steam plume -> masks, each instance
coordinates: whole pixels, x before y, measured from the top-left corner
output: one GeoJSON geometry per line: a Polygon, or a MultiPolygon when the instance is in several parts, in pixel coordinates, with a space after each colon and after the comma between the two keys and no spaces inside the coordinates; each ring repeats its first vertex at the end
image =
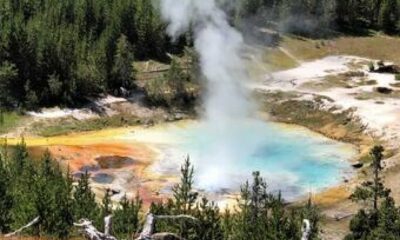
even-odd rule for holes
{"type": "Polygon", "coordinates": [[[204,121],[208,130],[206,134],[214,134],[213,146],[198,157],[201,162],[196,164],[199,169],[198,173],[200,186],[210,189],[216,185],[220,187],[228,187],[229,178],[223,174],[231,162],[237,162],[247,151],[241,147],[246,139],[241,139],[236,136],[232,136],[232,126],[240,126],[240,122],[252,114],[253,110],[252,104],[248,99],[248,90],[244,85],[247,78],[245,67],[240,55],[243,44],[243,37],[239,32],[229,25],[226,14],[219,8],[215,0],[160,0],[162,18],[169,24],[167,30],[169,35],[176,38],[191,28],[194,32],[195,49],[199,53],[202,72],[206,81],[206,92],[203,97],[205,106],[204,121]]]}

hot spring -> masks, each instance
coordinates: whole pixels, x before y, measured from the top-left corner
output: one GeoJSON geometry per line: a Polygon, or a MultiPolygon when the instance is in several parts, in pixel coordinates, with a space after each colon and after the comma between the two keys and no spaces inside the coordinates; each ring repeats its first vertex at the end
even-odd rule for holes
{"type": "Polygon", "coordinates": [[[267,181],[270,191],[274,192],[281,191],[285,199],[292,199],[310,192],[317,192],[341,183],[353,173],[350,160],[356,156],[358,150],[352,145],[335,141],[313,132],[305,128],[255,120],[237,122],[233,121],[228,128],[212,128],[202,123],[191,123],[180,125],[171,125],[162,130],[169,136],[158,136],[167,139],[173,139],[173,144],[161,145],[162,153],[159,160],[152,167],[152,171],[167,174],[178,174],[177,169],[187,153],[195,167],[195,184],[198,189],[208,192],[237,192],[245,181],[251,179],[252,171],[259,171],[267,181]]]}
{"type": "MultiPolygon", "coordinates": [[[[211,125],[205,121],[183,121],[161,124],[148,128],[140,126],[125,128],[109,129],[85,133],[47,138],[37,137],[26,137],[25,142],[31,150],[45,151],[47,147],[54,157],[66,166],[69,166],[73,174],[89,170],[97,187],[111,187],[133,195],[140,191],[149,202],[157,191],[161,197],[171,194],[171,186],[179,180],[179,169],[186,156],[190,156],[191,161],[195,169],[195,188],[199,191],[215,197],[213,199],[224,200],[227,195],[238,193],[241,185],[247,180],[251,180],[253,171],[259,171],[268,183],[268,190],[274,192],[281,191],[286,200],[294,200],[310,192],[316,193],[341,184],[346,179],[350,179],[354,172],[350,161],[358,156],[358,149],[353,145],[332,140],[302,127],[257,120],[233,120],[221,125],[211,125]]],[[[9,145],[19,143],[19,139],[9,139],[9,145]]]]}

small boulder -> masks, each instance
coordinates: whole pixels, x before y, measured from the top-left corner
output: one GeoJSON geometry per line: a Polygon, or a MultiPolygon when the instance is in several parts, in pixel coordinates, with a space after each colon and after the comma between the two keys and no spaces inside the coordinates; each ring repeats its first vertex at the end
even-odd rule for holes
{"type": "Polygon", "coordinates": [[[370,64],[369,69],[372,72],[381,73],[385,73],[396,74],[400,73],[400,66],[396,65],[393,63],[381,61],[379,61],[375,64],[370,64]]]}
{"type": "Polygon", "coordinates": [[[356,169],[359,169],[363,167],[365,165],[361,162],[357,162],[357,163],[352,164],[352,167],[356,169]]]}
{"type": "Polygon", "coordinates": [[[385,87],[376,87],[375,90],[376,91],[379,93],[384,94],[391,94],[393,91],[393,89],[385,87]]]}

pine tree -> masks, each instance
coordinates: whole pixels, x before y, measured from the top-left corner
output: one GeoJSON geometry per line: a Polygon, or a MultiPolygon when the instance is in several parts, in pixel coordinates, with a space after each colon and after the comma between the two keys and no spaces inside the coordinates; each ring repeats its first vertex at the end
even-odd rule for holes
{"type": "Polygon", "coordinates": [[[17,175],[15,176],[19,176],[23,173],[25,165],[29,160],[28,157],[28,153],[26,145],[24,138],[22,138],[20,143],[17,144],[15,148],[13,153],[12,160],[10,168],[12,169],[14,175],[15,174],[17,175]]]}
{"type": "MultiPolygon", "coordinates": [[[[166,203],[162,202],[153,202],[151,203],[149,212],[150,212],[156,215],[173,215],[178,213],[175,210],[175,204],[173,200],[174,199],[167,199],[166,203]]],[[[173,223],[165,221],[157,221],[156,224],[156,228],[158,232],[165,232],[180,233],[180,227],[181,227],[179,223],[173,223]]]]}
{"type": "Polygon", "coordinates": [[[350,228],[351,234],[347,235],[345,238],[345,240],[366,239],[367,239],[367,237],[370,233],[372,229],[370,227],[371,225],[369,216],[365,210],[363,209],[362,209],[351,219],[350,224],[350,228]]]}
{"type": "Polygon", "coordinates": [[[197,205],[195,213],[196,218],[199,220],[196,231],[197,239],[206,240],[220,240],[224,239],[223,232],[221,224],[221,220],[220,213],[218,206],[216,206],[214,202],[210,203],[207,199],[203,197],[197,205]]]}
{"type": "Polygon", "coordinates": [[[74,220],[77,221],[82,218],[93,219],[98,219],[99,217],[100,210],[95,200],[95,194],[92,192],[89,181],[90,176],[88,172],[86,171],[79,180],[77,185],[74,190],[73,197],[74,195],[74,220]]]}
{"type": "Polygon", "coordinates": [[[142,207],[142,200],[137,195],[135,199],[129,201],[126,195],[121,199],[120,206],[115,210],[114,215],[113,228],[115,235],[121,238],[127,238],[139,229],[139,213],[142,207]]]}
{"type": "MultiPolygon", "coordinates": [[[[271,204],[271,196],[266,192],[267,184],[261,177],[259,172],[254,172],[252,185],[247,182],[241,186],[241,192],[240,197],[238,200],[238,208],[235,214],[232,237],[235,239],[258,239],[257,237],[266,236],[267,232],[265,227],[268,223],[267,213],[271,204]]],[[[275,224],[276,228],[280,228],[280,218],[283,217],[283,209],[279,208],[277,204],[281,201],[275,201],[276,205],[272,210],[272,215],[280,216],[277,219],[275,224]]],[[[274,228],[274,224],[270,227],[274,228]]],[[[276,239],[280,239],[278,235],[276,239]]]]}
{"type": "Polygon", "coordinates": [[[13,200],[11,194],[11,190],[9,186],[11,182],[10,181],[10,176],[8,171],[6,168],[6,164],[4,159],[3,158],[2,154],[0,154],[0,234],[8,232],[10,230],[11,220],[12,222],[11,213],[11,209],[13,206],[13,200]]]}
{"type": "Polygon", "coordinates": [[[31,196],[35,211],[37,215],[40,219],[38,225],[41,232],[38,234],[47,233],[52,233],[53,223],[52,215],[53,209],[53,188],[55,187],[54,178],[54,174],[53,163],[49,152],[47,150],[43,156],[39,168],[32,184],[33,193],[31,196]]]}
{"type": "Polygon", "coordinates": [[[378,225],[376,229],[372,233],[373,239],[400,239],[400,227],[399,223],[400,219],[400,214],[399,210],[395,205],[395,203],[392,197],[386,197],[382,202],[379,211],[378,225]]]}
{"type": "Polygon", "coordinates": [[[393,33],[397,31],[397,26],[399,18],[399,14],[398,1],[396,0],[383,0],[380,10],[378,22],[380,27],[386,32],[389,33],[393,33]]]}
{"type": "Polygon", "coordinates": [[[225,211],[222,216],[222,223],[223,235],[223,239],[231,239],[232,234],[233,236],[234,228],[234,222],[233,215],[229,209],[227,208],[226,207],[225,211]]]}
{"type": "Polygon", "coordinates": [[[372,160],[371,168],[373,177],[372,181],[366,181],[361,184],[361,186],[357,187],[353,194],[351,195],[351,199],[355,201],[362,201],[371,204],[369,208],[360,210],[355,217],[351,220],[350,225],[351,234],[345,237],[348,239],[392,239],[390,238],[381,238],[382,231],[388,230],[393,232],[388,232],[386,236],[393,233],[397,233],[391,229],[391,224],[384,227],[383,225],[388,223],[393,219],[393,215],[389,214],[388,210],[398,212],[394,208],[394,203],[390,195],[390,190],[384,187],[381,178],[382,164],[384,148],[378,145],[373,147],[370,152],[372,160]]]}
{"type": "Polygon", "coordinates": [[[371,169],[372,167],[373,178],[372,182],[370,181],[363,182],[361,186],[356,188],[354,192],[350,197],[355,201],[368,201],[372,203],[373,209],[376,212],[378,208],[378,203],[380,198],[384,198],[388,196],[391,190],[386,189],[384,186],[380,175],[383,168],[382,165],[383,156],[384,148],[381,146],[376,146],[371,149],[370,154],[372,160],[371,169]]]}
{"type": "Polygon", "coordinates": [[[101,209],[102,217],[103,218],[112,213],[113,206],[111,199],[111,190],[107,188],[105,192],[104,196],[102,200],[102,205],[101,209]]]}
{"type": "Polygon", "coordinates": [[[13,158],[24,158],[24,161],[15,161],[20,164],[10,164],[10,171],[15,172],[13,168],[17,168],[21,171],[19,175],[13,175],[10,179],[10,192],[14,203],[12,208],[10,208],[11,218],[10,223],[12,223],[13,228],[22,226],[31,221],[38,216],[40,221],[30,229],[27,230],[30,234],[42,236],[53,236],[65,240],[68,236],[73,223],[72,198],[72,180],[68,170],[68,174],[65,178],[60,167],[51,156],[48,150],[45,152],[39,164],[35,164],[30,161],[29,156],[25,153],[24,144],[20,144],[13,158]]]}
{"type": "MultiPolygon", "coordinates": [[[[269,233],[273,238],[280,239],[285,239],[286,237],[287,229],[284,228],[289,225],[288,224],[289,220],[288,217],[285,213],[284,203],[280,192],[277,197],[272,198],[270,204],[271,211],[270,224],[271,233],[269,233]]],[[[296,234],[293,234],[292,237],[297,236],[299,235],[297,231],[296,234]]],[[[292,228],[289,229],[292,230],[292,228]]]]}
{"type": "Polygon", "coordinates": [[[9,107],[13,105],[16,101],[15,97],[16,97],[14,92],[13,91],[14,87],[14,83],[18,75],[18,70],[16,69],[16,65],[11,63],[7,61],[6,61],[2,63],[0,61],[0,107],[9,107]]]}
{"type": "MultiPolygon", "coordinates": [[[[300,209],[300,219],[295,218],[295,217],[291,219],[292,222],[297,220],[297,224],[303,221],[303,219],[306,219],[310,221],[311,227],[310,239],[318,239],[320,228],[319,224],[321,219],[320,212],[318,208],[312,202],[311,195],[306,205],[300,209]]],[[[301,229],[301,225],[294,225],[294,231],[297,230],[301,229]]]]}
{"type": "MultiPolygon", "coordinates": [[[[14,153],[10,161],[11,183],[11,194],[14,202],[13,207],[11,210],[12,221],[12,228],[15,229],[20,227],[31,221],[38,216],[36,196],[38,195],[37,182],[38,170],[29,158],[24,140],[15,147],[14,153]]],[[[38,224],[31,229],[27,230],[34,235],[40,235],[38,224]]]]}
{"type": "Polygon", "coordinates": [[[0,108],[0,127],[2,127],[5,123],[5,119],[3,110],[0,108]]]}
{"type": "MultiPolygon", "coordinates": [[[[175,185],[172,189],[173,195],[173,202],[174,206],[173,207],[174,214],[191,214],[193,210],[198,197],[198,193],[193,190],[194,178],[194,169],[190,161],[190,157],[186,157],[184,164],[181,167],[181,176],[180,183],[175,185]]],[[[181,222],[179,225],[179,231],[180,235],[184,238],[188,238],[193,233],[191,227],[190,229],[189,223],[181,222]]]]}
{"type": "Polygon", "coordinates": [[[125,35],[121,35],[117,42],[116,51],[114,58],[115,62],[112,71],[113,81],[109,86],[114,89],[119,89],[119,86],[130,90],[133,86],[133,81],[135,77],[134,74],[133,63],[134,59],[133,55],[132,48],[125,35]]]}
{"type": "Polygon", "coordinates": [[[57,236],[60,239],[68,239],[71,229],[73,225],[73,209],[74,205],[73,204],[72,194],[73,190],[73,180],[71,176],[69,167],[66,174],[64,177],[58,166],[56,169],[56,176],[54,180],[53,201],[52,206],[54,219],[53,220],[53,234],[57,236]]]}
{"type": "Polygon", "coordinates": [[[190,162],[190,158],[188,156],[181,168],[181,176],[180,183],[176,185],[172,188],[176,211],[183,214],[188,214],[192,210],[194,206],[198,196],[197,192],[193,191],[194,177],[194,169],[190,162]]]}

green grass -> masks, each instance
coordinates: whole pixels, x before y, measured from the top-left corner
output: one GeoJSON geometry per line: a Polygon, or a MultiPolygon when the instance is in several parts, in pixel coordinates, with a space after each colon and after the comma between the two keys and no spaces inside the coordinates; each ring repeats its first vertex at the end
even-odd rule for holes
{"type": "Polygon", "coordinates": [[[270,70],[273,71],[283,70],[293,68],[298,66],[298,63],[294,60],[288,56],[283,52],[278,49],[275,49],[270,51],[267,59],[266,62],[270,67],[270,70]]]}
{"type": "Polygon", "coordinates": [[[292,54],[297,58],[301,60],[307,61],[321,58],[330,55],[330,47],[331,42],[323,40],[313,40],[305,38],[293,36],[287,36],[283,38],[281,46],[292,54]]]}
{"type": "Polygon", "coordinates": [[[257,79],[261,80],[265,78],[265,73],[272,72],[289,69],[298,66],[297,62],[295,61],[277,48],[259,48],[256,54],[257,58],[254,59],[250,57],[246,63],[246,66],[250,74],[252,79],[257,79]]]}
{"type": "Polygon", "coordinates": [[[120,114],[121,115],[117,115],[109,117],[105,117],[80,121],[72,118],[68,118],[56,120],[49,123],[44,123],[42,122],[33,124],[33,131],[39,135],[46,137],[50,137],[60,135],[64,135],[75,132],[80,132],[100,130],[102,129],[116,127],[131,126],[139,124],[140,120],[136,116],[125,114],[124,115],[120,114]]]}
{"type": "Polygon", "coordinates": [[[400,64],[400,51],[398,47],[400,44],[400,37],[394,37],[376,34],[368,37],[351,37],[345,36],[334,38],[327,40],[317,40],[293,36],[284,36],[280,46],[286,49],[292,54],[301,60],[308,61],[318,59],[330,55],[352,55],[374,59],[392,61],[397,64],[400,64]]]}
{"type": "Polygon", "coordinates": [[[3,134],[8,132],[16,127],[20,124],[24,117],[24,116],[21,115],[15,112],[6,112],[4,113],[3,114],[3,123],[0,123],[0,134],[3,134]]]}

